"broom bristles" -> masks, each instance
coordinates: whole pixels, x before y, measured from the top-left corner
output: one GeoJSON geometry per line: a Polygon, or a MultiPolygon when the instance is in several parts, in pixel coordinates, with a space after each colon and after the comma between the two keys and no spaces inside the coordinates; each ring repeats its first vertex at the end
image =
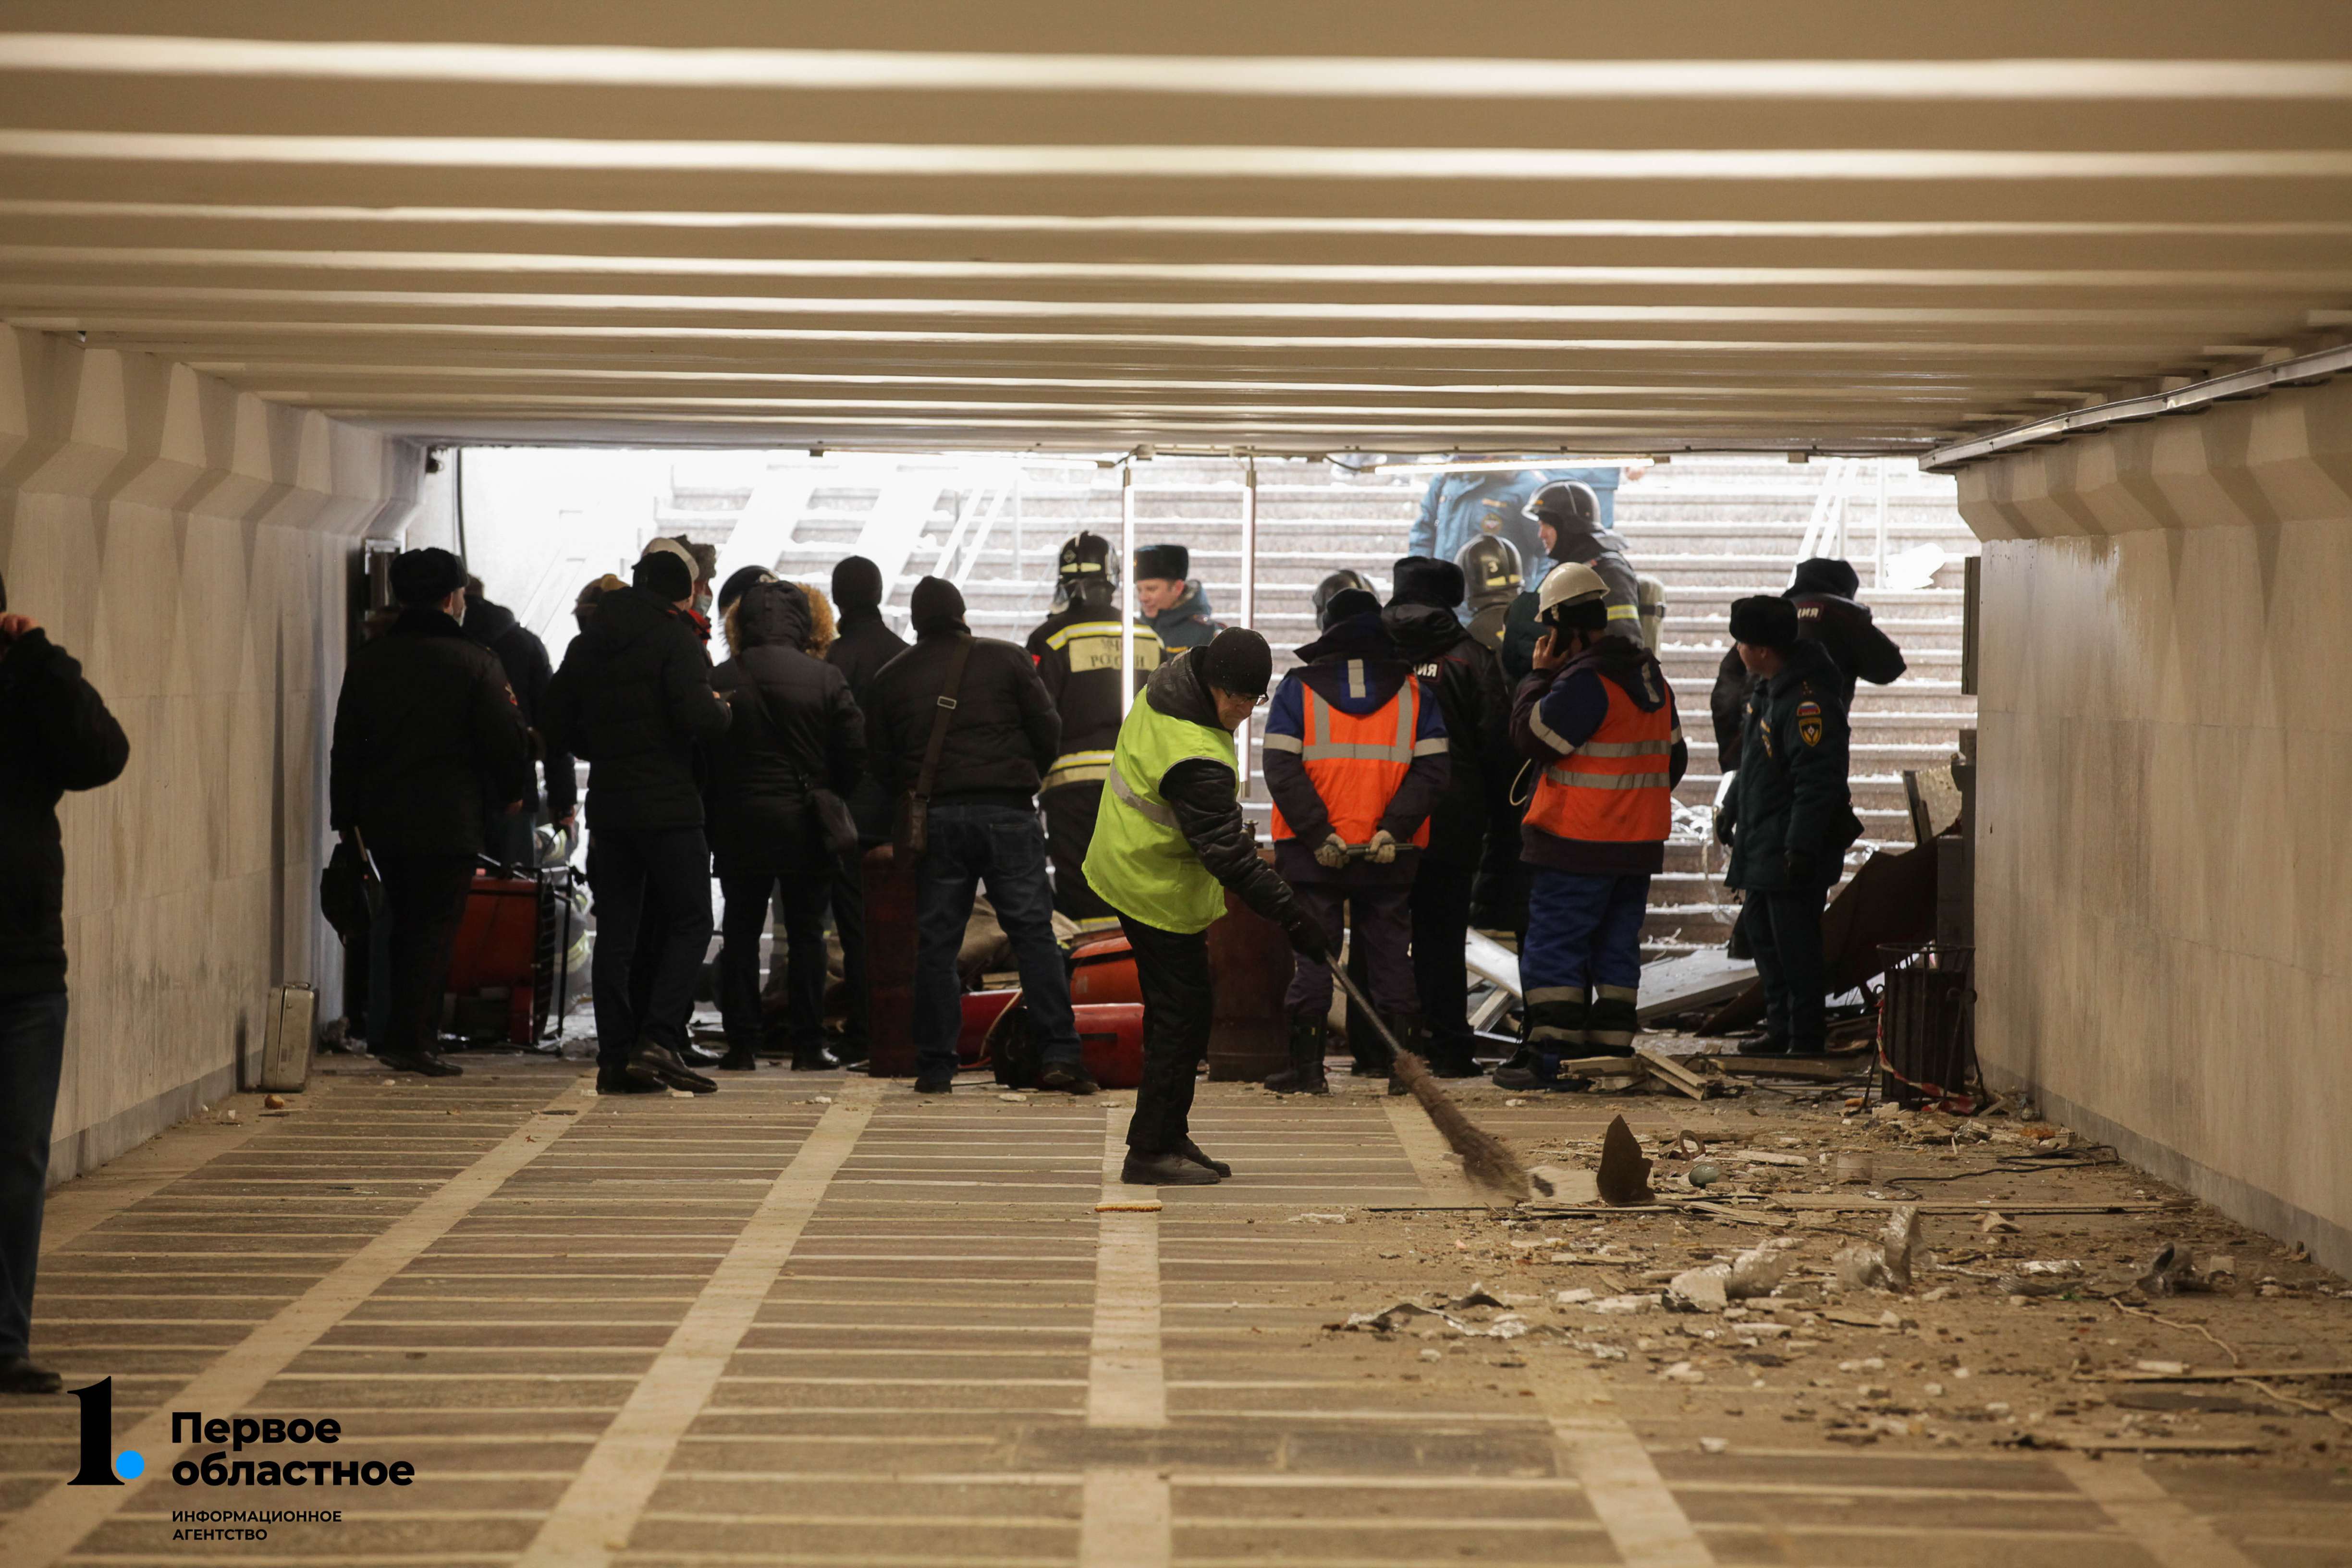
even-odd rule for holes
{"type": "Polygon", "coordinates": [[[1394,1068],[1452,1150],[1462,1158],[1465,1173],[1480,1185],[1517,1201],[1529,1196],[1530,1177],[1507,1144],[1476,1125],[1430,1073],[1422,1058],[1391,1041],[1394,1068]]]}

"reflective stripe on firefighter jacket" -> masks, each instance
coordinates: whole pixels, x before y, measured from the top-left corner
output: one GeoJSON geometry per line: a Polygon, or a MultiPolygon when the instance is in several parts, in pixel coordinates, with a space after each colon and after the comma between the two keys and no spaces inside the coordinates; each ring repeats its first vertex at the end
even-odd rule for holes
{"type": "MultiPolygon", "coordinates": [[[[1407,678],[1389,703],[1363,716],[1351,715],[1325,702],[1310,687],[1303,691],[1303,733],[1299,736],[1268,733],[1263,742],[1266,748],[1297,752],[1328,817],[1331,831],[1350,846],[1370,840],[1418,754],[1445,752],[1448,742],[1440,736],[1416,742],[1422,697],[1420,680],[1407,678]]],[[[1276,805],[1271,817],[1272,837],[1277,840],[1297,837],[1276,805]]],[[[1430,838],[1430,823],[1424,817],[1410,842],[1426,847],[1430,838]]]]}
{"type": "MultiPolygon", "coordinates": [[[[1065,749],[1041,780],[1042,792],[1077,784],[1102,784],[1108,771],[1120,721],[1121,622],[1114,616],[1067,622],[1029,644],[1062,720],[1065,749]]],[[[1163,660],[1163,646],[1150,626],[1138,626],[1133,637],[1133,689],[1138,692],[1163,660]]]]}
{"type": "Polygon", "coordinates": [[[1526,824],[1561,839],[1622,843],[1664,841],[1670,836],[1672,822],[1671,752],[1682,738],[1673,702],[1667,701],[1653,711],[1643,711],[1614,680],[1601,680],[1610,705],[1601,724],[1583,744],[1543,770],[1525,817],[1526,824]]]}
{"type": "Polygon", "coordinates": [[[1159,792],[1161,781],[1179,763],[1200,758],[1233,770],[1236,756],[1234,737],[1209,726],[1170,717],[1139,697],[1120,729],[1083,871],[1098,897],[1120,912],[1164,931],[1185,933],[1202,931],[1226,912],[1224,889],[1184,838],[1177,816],[1159,792]]]}

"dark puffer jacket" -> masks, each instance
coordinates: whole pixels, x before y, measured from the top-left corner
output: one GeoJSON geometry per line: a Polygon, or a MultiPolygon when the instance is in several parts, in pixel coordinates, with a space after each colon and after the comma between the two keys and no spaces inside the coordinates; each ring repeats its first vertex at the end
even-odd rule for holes
{"type": "MultiPolygon", "coordinates": [[[[1030,657],[1012,642],[974,637],[947,732],[930,797],[935,805],[994,804],[1028,809],[1059,750],[1061,725],[1030,657]]],[[[866,710],[868,764],[892,798],[916,784],[956,642],[971,634],[959,621],[927,626],[913,647],[887,665],[875,679],[866,710]]]]}
{"type": "Polygon", "coordinates": [[[548,690],[542,726],[551,745],[585,758],[591,764],[588,810],[590,828],[690,828],[704,826],[703,804],[695,773],[694,742],[726,731],[731,711],[711,690],[709,663],[697,629],[674,606],[647,591],[631,586],[608,594],[568,651],[548,690]]]}
{"type": "Polygon", "coordinates": [[[749,590],[729,616],[730,640],[737,651],[714,674],[713,686],[736,714],[726,734],[712,744],[712,847],[721,876],[820,870],[832,864],[814,823],[808,791],[821,786],[849,796],[864,773],[865,725],[841,670],[803,651],[813,623],[806,598],[798,585],[764,582],[749,590]]]}
{"type": "Polygon", "coordinates": [[[0,999],[53,994],[66,989],[67,957],[62,920],[64,856],[56,807],[64,791],[96,789],[121,775],[129,756],[127,738],[96,690],[82,678],[79,663],[36,629],[18,637],[0,657],[0,999]]]}
{"type": "MultiPolygon", "coordinates": [[[[499,658],[516,704],[527,727],[538,729],[552,668],[543,640],[519,622],[510,609],[488,600],[468,598],[463,626],[467,634],[488,648],[499,658]]],[[[568,753],[552,752],[545,758],[545,801],[550,816],[560,817],[575,809],[577,790],[573,760],[568,753]]]]}
{"type": "Polygon", "coordinates": [[[1428,858],[1465,866],[1477,864],[1489,818],[1516,768],[1508,751],[1509,694],[1502,685],[1496,658],[1448,608],[1423,604],[1391,603],[1381,616],[1402,656],[1412,663],[1425,690],[1438,699],[1449,743],[1449,775],[1445,794],[1432,815],[1428,858]]]}
{"type": "Polygon", "coordinates": [[[484,848],[484,813],[533,795],[530,739],[499,660],[436,606],[405,608],[390,628],[352,654],[339,696],[331,753],[331,826],[338,832],[358,827],[372,853],[470,856],[484,848]]]}

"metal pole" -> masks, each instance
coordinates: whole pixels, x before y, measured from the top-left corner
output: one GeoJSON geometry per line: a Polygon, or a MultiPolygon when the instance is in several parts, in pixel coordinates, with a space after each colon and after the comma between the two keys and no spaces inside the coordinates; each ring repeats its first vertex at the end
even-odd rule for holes
{"type": "Polygon", "coordinates": [[[1882,590],[1885,587],[1888,538],[1888,521],[1885,459],[1874,459],[1876,473],[1875,498],[1875,567],[1874,580],[1874,587],[1882,590]]]}
{"type": "Polygon", "coordinates": [[[1013,474],[1012,495],[1013,539],[1012,576],[1016,582],[1022,579],[1022,554],[1023,547],[1022,526],[1022,488],[1024,470],[1016,460],[1013,474]]]}
{"type": "MultiPolygon", "coordinates": [[[[1242,563],[1240,625],[1255,630],[1257,477],[1253,456],[1246,459],[1242,510],[1240,551],[1242,563]]],[[[1252,782],[1251,735],[1255,715],[1244,719],[1237,732],[1238,755],[1237,769],[1241,798],[1249,798],[1252,782]]]]}
{"type": "MultiPolygon", "coordinates": [[[[1121,542],[1120,581],[1123,593],[1133,594],[1136,543],[1136,518],[1132,458],[1121,464],[1121,542]]],[[[1120,706],[1123,719],[1131,707],[1135,665],[1134,635],[1135,616],[1131,612],[1121,616],[1120,662],[1120,706]]]]}

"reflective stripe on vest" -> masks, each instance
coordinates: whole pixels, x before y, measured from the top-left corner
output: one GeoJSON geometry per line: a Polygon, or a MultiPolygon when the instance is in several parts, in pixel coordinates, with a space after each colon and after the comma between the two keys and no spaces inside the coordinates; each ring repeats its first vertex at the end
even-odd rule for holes
{"type": "MultiPolygon", "coordinates": [[[[1447,743],[1441,737],[1416,743],[1421,695],[1418,679],[1407,678],[1390,702],[1360,717],[1332,707],[1309,686],[1303,690],[1302,736],[1267,735],[1265,743],[1272,749],[1295,752],[1305,763],[1308,779],[1322,801],[1333,832],[1349,845],[1369,842],[1417,756],[1444,752],[1447,743]]],[[[1297,837],[1276,805],[1272,815],[1272,837],[1277,840],[1297,837]]],[[[1361,660],[1350,660],[1348,668],[1350,694],[1362,695],[1365,690],[1361,660]]],[[[1424,818],[1411,841],[1424,847],[1430,840],[1429,822],[1424,818]]]]}
{"type": "Polygon", "coordinates": [[[1660,842],[1669,837],[1672,826],[1672,782],[1667,760],[1682,737],[1671,699],[1654,711],[1644,712],[1614,680],[1602,679],[1609,707],[1594,736],[1542,771],[1525,819],[1527,824],[1557,837],[1590,842],[1660,842]]]}
{"type": "Polygon", "coordinates": [[[1100,784],[1106,780],[1115,752],[1108,750],[1066,752],[1057,758],[1042,781],[1040,793],[1070,784],[1087,783],[1100,784]]]}
{"type": "Polygon", "coordinates": [[[1160,783],[1179,764],[1198,759],[1231,772],[1234,759],[1233,738],[1215,728],[1169,717],[1143,699],[1133,705],[1123,723],[1083,868],[1088,886],[1115,910],[1167,931],[1201,931],[1225,912],[1225,890],[1183,836],[1176,813],[1159,795],[1160,783]]]}

